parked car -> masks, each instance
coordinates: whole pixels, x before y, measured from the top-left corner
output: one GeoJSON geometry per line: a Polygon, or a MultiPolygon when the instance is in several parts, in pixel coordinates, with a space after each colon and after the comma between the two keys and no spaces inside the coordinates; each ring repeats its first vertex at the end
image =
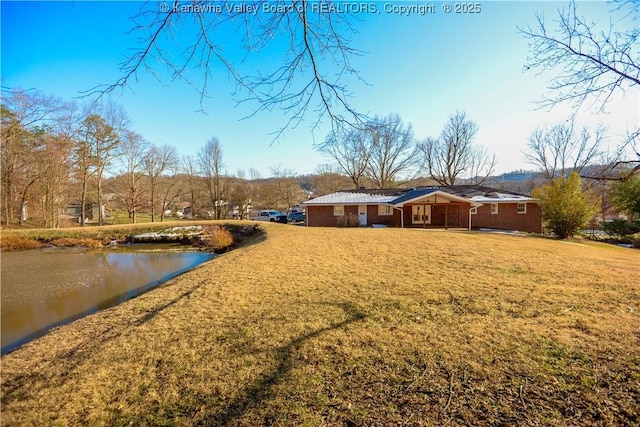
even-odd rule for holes
{"type": "Polygon", "coordinates": [[[306,220],[305,213],[303,212],[290,212],[287,217],[288,222],[295,223],[299,222],[303,222],[306,220]]]}
{"type": "Polygon", "coordinates": [[[249,216],[249,220],[264,221],[272,222],[287,223],[287,215],[277,211],[269,210],[262,210],[257,213],[257,215],[249,216]]]}

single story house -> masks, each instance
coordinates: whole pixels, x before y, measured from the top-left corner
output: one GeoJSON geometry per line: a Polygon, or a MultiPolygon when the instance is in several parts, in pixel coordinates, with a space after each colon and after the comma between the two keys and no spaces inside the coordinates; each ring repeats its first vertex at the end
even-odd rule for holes
{"type": "Polygon", "coordinates": [[[361,226],[383,225],[392,227],[457,228],[488,228],[514,230],[537,233],[542,233],[542,210],[536,199],[524,195],[482,186],[468,185],[454,185],[450,186],[435,186],[406,189],[384,189],[372,190],[364,189],[340,191],[305,201],[307,226],[336,226],[345,222],[344,218],[353,218],[361,226]]]}
{"type": "MultiPolygon", "coordinates": [[[[63,206],[62,211],[60,218],[65,219],[74,219],[79,221],[81,216],[82,210],[82,205],[80,201],[70,202],[63,206]]],[[[99,217],[100,209],[102,209],[103,218],[106,217],[106,205],[100,205],[94,202],[86,202],[84,211],[85,215],[85,220],[97,220],[99,217]]]]}

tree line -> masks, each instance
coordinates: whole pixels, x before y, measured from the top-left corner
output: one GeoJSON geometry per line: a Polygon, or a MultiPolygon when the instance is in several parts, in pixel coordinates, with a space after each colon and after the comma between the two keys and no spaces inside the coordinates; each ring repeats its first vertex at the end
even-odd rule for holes
{"type": "Polygon", "coordinates": [[[189,214],[221,219],[231,216],[246,217],[249,208],[273,208],[285,210],[306,199],[313,192],[315,196],[347,188],[390,188],[410,184],[415,185],[431,183],[454,184],[465,174],[475,183],[482,183],[494,169],[495,157],[485,157],[486,150],[474,142],[477,126],[461,111],[452,115],[439,138],[415,139],[410,123],[406,126],[398,114],[372,118],[362,126],[345,126],[331,132],[316,149],[329,157],[334,163],[319,166],[315,175],[299,177],[295,171],[277,166],[271,168],[272,178],[262,179],[254,169],[229,174],[224,163],[222,143],[215,137],[210,138],[195,155],[181,156],[173,146],[153,144],[131,129],[129,118],[119,105],[110,102],[80,105],[34,91],[7,90],[3,92],[1,164],[2,194],[1,221],[3,225],[24,224],[30,217],[41,227],[59,227],[65,207],[72,203],[79,207],[79,224],[84,225],[92,212],[91,206],[98,205],[96,221],[100,226],[106,222],[104,205],[126,212],[129,220],[134,224],[141,213],[149,214],[151,221],[163,221],[166,213],[188,207],[189,214]]]}
{"type": "MultiPolygon", "coordinates": [[[[490,178],[495,166],[495,157],[474,140],[479,127],[462,112],[458,111],[449,116],[439,137],[416,138],[410,124],[405,124],[399,115],[376,116],[362,125],[337,127],[315,148],[333,161],[319,166],[314,175],[300,176],[292,170],[277,166],[271,168],[272,177],[263,179],[255,169],[227,173],[221,142],[215,137],[209,138],[195,155],[180,155],[174,146],[153,144],[131,129],[130,121],[122,108],[114,103],[77,105],[35,91],[9,90],[3,95],[1,160],[2,202],[0,217],[3,225],[23,224],[30,218],[40,227],[59,227],[65,207],[74,202],[80,208],[78,223],[85,225],[91,205],[98,205],[96,222],[103,225],[107,220],[101,206],[107,205],[115,211],[126,212],[128,221],[135,223],[141,213],[150,216],[151,221],[164,221],[166,213],[186,210],[192,216],[220,219],[232,217],[245,219],[250,209],[273,208],[285,211],[307,198],[349,188],[388,188],[424,185],[483,184],[490,178]]],[[[568,178],[571,172],[601,175],[617,157],[607,158],[603,148],[605,130],[601,126],[579,128],[572,120],[558,124],[541,126],[533,131],[523,154],[541,173],[529,188],[551,184],[554,180],[568,178]],[[594,173],[594,164],[605,165],[594,173]]],[[[619,188],[633,188],[633,182],[624,185],[606,180],[592,180],[581,187],[580,196],[590,196],[589,206],[600,205],[581,216],[588,216],[600,210],[603,214],[612,206],[608,193],[619,194],[619,188]]]]}
{"type": "MultiPolygon", "coordinates": [[[[106,211],[100,207],[106,205],[115,210],[125,212],[129,221],[135,223],[142,212],[154,221],[163,221],[167,212],[181,210],[186,206],[192,216],[220,219],[231,216],[246,217],[249,208],[273,208],[285,210],[307,197],[296,172],[277,166],[272,168],[273,177],[262,179],[257,171],[249,169],[248,175],[241,170],[232,175],[226,171],[221,143],[214,137],[208,140],[195,155],[180,155],[174,146],[153,144],[131,129],[130,121],[122,108],[113,103],[79,105],[31,90],[5,90],[1,107],[0,179],[2,184],[0,220],[3,226],[31,224],[43,227],[58,227],[62,225],[61,213],[71,204],[79,207],[79,224],[84,225],[91,214],[91,205],[98,205],[96,222],[101,225],[107,222],[106,211]]],[[[345,182],[327,169],[322,179],[307,185],[334,189],[345,182]]]]}

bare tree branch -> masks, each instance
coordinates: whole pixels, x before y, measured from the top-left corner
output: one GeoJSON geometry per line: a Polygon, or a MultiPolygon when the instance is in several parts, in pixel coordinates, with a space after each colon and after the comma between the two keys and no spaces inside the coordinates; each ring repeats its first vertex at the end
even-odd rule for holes
{"type": "Polygon", "coordinates": [[[482,184],[493,172],[496,163],[495,155],[489,156],[486,148],[475,144],[474,139],[478,129],[476,123],[466,118],[466,114],[462,112],[457,112],[450,116],[439,138],[428,138],[418,145],[418,150],[423,154],[423,163],[427,167],[430,177],[443,185],[454,185],[461,176],[465,175],[475,184],[482,184]]]}
{"type": "Polygon", "coordinates": [[[200,95],[200,107],[202,111],[204,98],[209,97],[210,79],[223,77],[217,69],[220,65],[237,87],[232,95],[239,104],[249,102],[255,107],[247,117],[277,108],[286,115],[285,125],[275,133],[275,139],[286,130],[302,123],[309,113],[313,113],[312,129],[317,127],[325,117],[333,124],[346,124],[363,123],[364,117],[351,106],[345,80],[350,77],[361,78],[350,64],[350,58],[362,52],[350,47],[350,36],[354,31],[350,23],[353,14],[338,12],[331,1],[311,2],[304,0],[257,0],[248,2],[193,0],[184,4],[177,0],[163,10],[157,10],[158,4],[150,1],[133,19],[136,24],[131,32],[146,34],[138,40],[140,47],[121,65],[122,77],[112,84],[96,87],[86,92],[86,96],[111,92],[118,88],[130,87],[140,71],[144,70],[162,81],[158,67],[167,67],[171,81],[181,80],[195,88],[200,95]],[[257,55],[273,51],[274,46],[285,41],[289,43],[282,62],[275,58],[273,64],[282,64],[264,73],[242,72],[245,61],[257,55]],[[221,32],[241,29],[245,39],[240,41],[245,52],[245,60],[239,62],[226,51],[228,40],[219,40],[221,32]],[[171,39],[177,46],[186,46],[177,57],[172,52],[171,39]],[[200,79],[195,79],[190,73],[194,69],[200,71],[200,79]]]}
{"type": "Polygon", "coordinates": [[[577,14],[576,4],[573,0],[568,8],[559,10],[554,23],[555,31],[546,24],[544,16],[538,15],[535,27],[527,26],[518,30],[530,41],[531,52],[526,69],[538,69],[540,73],[552,70],[560,70],[559,74],[550,81],[549,88],[554,95],[539,102],[541,107],[551,107],[559,103],[567,101],[572,102],[579,109],[589,97],[600,104],[600,110],[604,111],[607,103],[616,91],[629,89],[640,84],[640,61],[637,47],[639,31],[636,23],[628,21],[637,20],[638,2],[632,0],[619,3],[615,10],[623,14],[620,22],[614,22],[621,27],[621,31],[615,31],[612,20],[604,30],[597,31],[598,23],[588,21],[577,14]],[[626,15],[624,9],[630,9],[626,15]]]}
{"type": "Polygon", "coordinates": [[[327,155],[336,161],[340,171],[350,178],[356,188],[360,187],[366,172],[368,163],[373,150],[373,145],[369,143],[365,129],[352,127],[340,127],[329,134],[324,142],[316,146],[316,150],[327,155]]]}
{"type": "Polygon", "coordinates": [[[415,155],[416,149],[414,134],[411,125],[405,125],[398,114],[391,114],[385,117],[376,117],[366,127],[372,141],[372,152],[367,167],[367,177],[379,188],[393,188],[400,180],[412,178],[408,176],[402,176],[412,171],[417,159],[415,155]]]}
{"type": "Polygon", "coordinates": [[[562,123],[551,126],[539,127],[531,134],[527,148],[524,152],[526,161],[535,166],[543,173],[545,180],[550,181],[560,176],[566,176],[573,171],[579,173],[587,166],[594,163],[602,154],[601,147],[605,137],[605,130],[603,126],[596,126],[593,131],[584,126],[580,131],[576,130],[574,119],[566,123],[562,123]]]}

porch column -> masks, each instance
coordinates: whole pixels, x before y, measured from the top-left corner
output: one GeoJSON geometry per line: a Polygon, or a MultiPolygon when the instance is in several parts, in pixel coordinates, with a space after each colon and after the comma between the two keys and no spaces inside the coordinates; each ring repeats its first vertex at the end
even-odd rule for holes
{"type": "Polygon", "coordinates": [[[448,230],[448,204],[445,204],[445,230],[448,230]]]}
{"type": "Polygon", "coordinates": [[[426,204],[423,204],[423,228],[427,229],[426,228],[426,204]]]}

